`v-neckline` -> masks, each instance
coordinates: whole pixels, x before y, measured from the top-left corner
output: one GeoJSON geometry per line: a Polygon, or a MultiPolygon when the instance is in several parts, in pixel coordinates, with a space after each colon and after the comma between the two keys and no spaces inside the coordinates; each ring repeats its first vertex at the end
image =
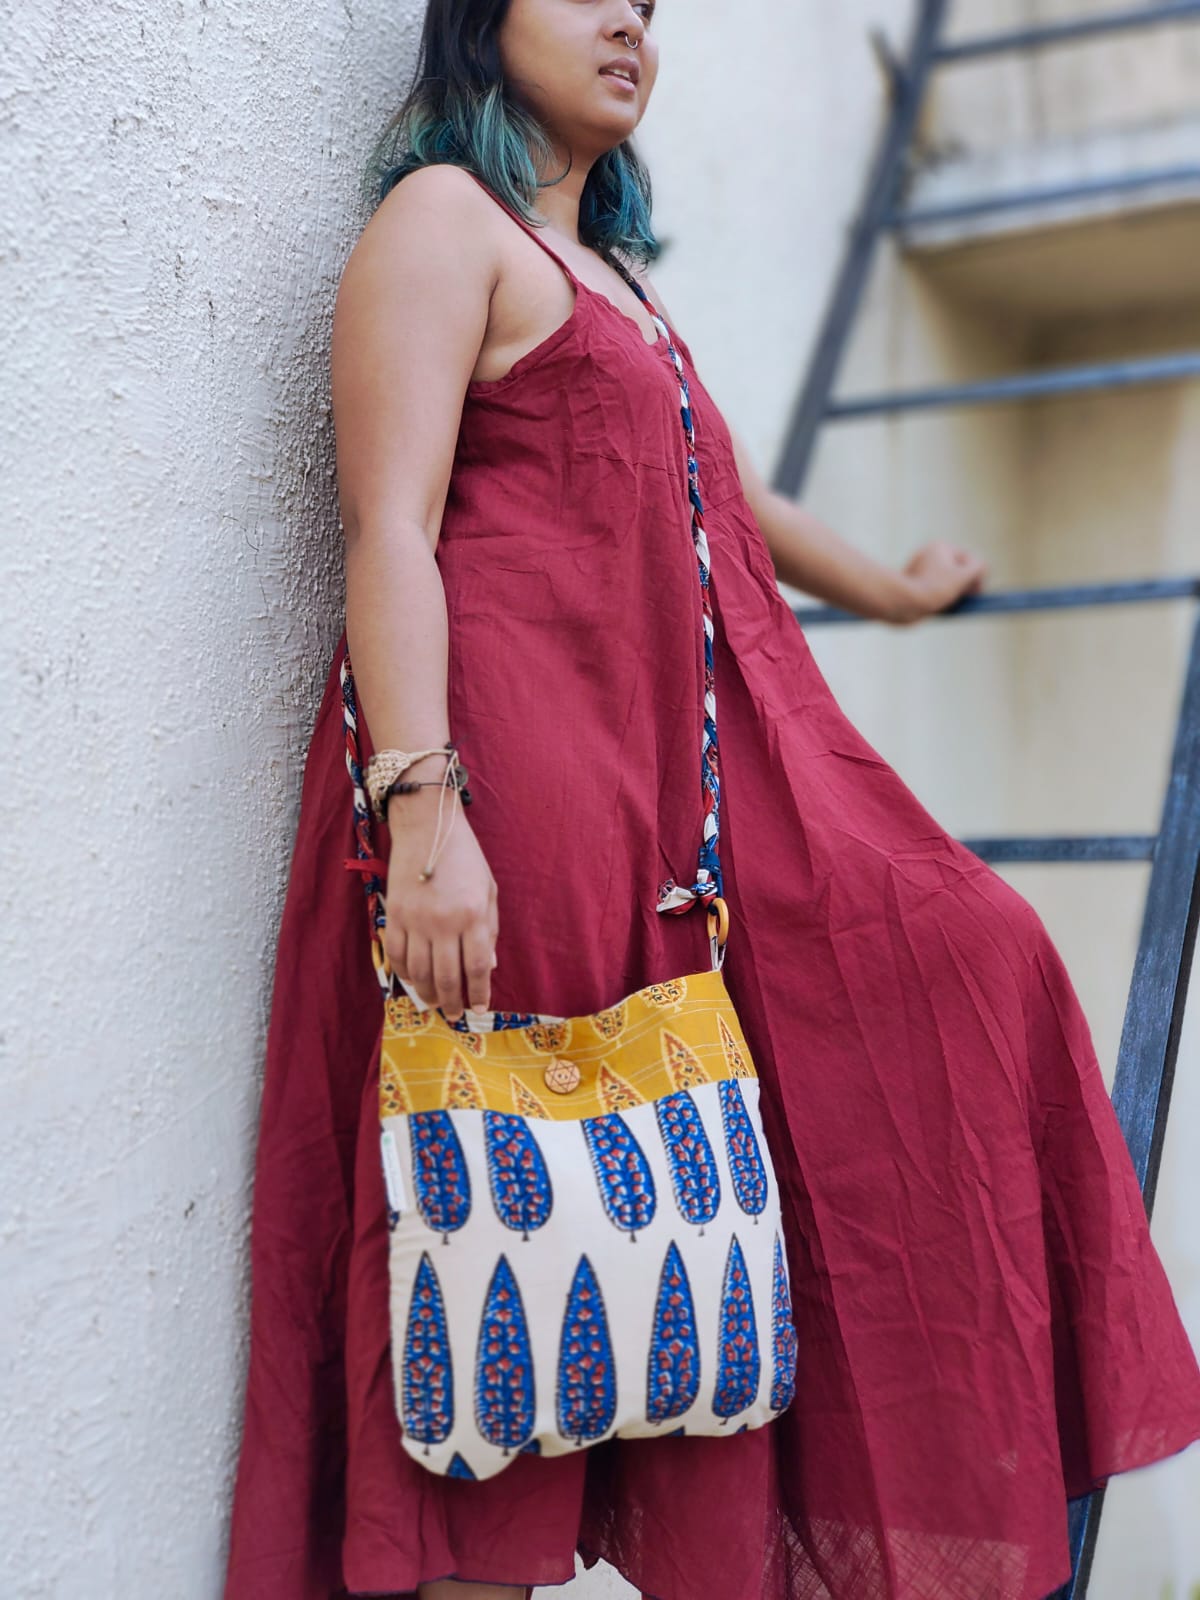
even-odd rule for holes
{"type": "MultiPolygon", "coordinates": [[[[654,340],[646,339],[639,320],[626,312],[606,293],[581,279],[569,262],[543,239],[537,237],[537,242],[553,257],[569,276],[577,292],[582,290],[606,303],[613,312],[636,331],[640,340],[647,349],[655,350],[664,343],[664,334],[656,327],[654,340]]],[[[651,313],[648,299],[632,277],[618,263],[612,262],[613,268],[629,286],[654,322],[658,312],[651,313]]]]}
{"type": "MultiPolygon", "coordinates": [[[[479,175],[467,168],[468,174],[510,218],[550,256],[567,275],[575,290],[576,303],[562,327],[573,322],[581,291],[605,302],[615,314],[635,330],[642,344],[649,350],[656,351],[666,342],[669,347],[672,341],[669,331],[665,334],[656,327],[654,340],[647,339],[638,320],[623,310],[610,296],[581,279],[570,264],[542,235],[542,229],[534,227],[495,194],[479,175]]],[[[628,284],[643,305],[649,306],[648,298],[629,274],[614,261],[614,269],[628,284]]],[[[666,321],[648,309],[652,323],[657,317],[666,329],[666,321]]],[[[541,343],[548,344],[553,334],[541,343]]],[[[487,381],[500,382],[504,379],[487,381]]]]}
{"type": "Polygon", "coordinates": [[[656,328],[654,340],[647,339],[638,320],[624,311],[602,290],[597,289],[581,279],[572,271],[577,292],[581,289],[601,300],[610,307],[613,312],[637,332],[638,338],[647,349],[653,350],[660,346],[664,339],[663,333],[656,328]]]}

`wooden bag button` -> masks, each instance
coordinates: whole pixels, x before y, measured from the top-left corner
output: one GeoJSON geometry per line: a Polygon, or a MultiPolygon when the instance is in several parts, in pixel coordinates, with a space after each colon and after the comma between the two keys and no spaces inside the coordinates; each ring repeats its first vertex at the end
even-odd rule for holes
{"type": "Polygon", "coordinates": [[[567,1094],[573,1092],[581,1083],[581,1070],[575,1063],[561,1058],[555,1058],[545,1067],[543,1076],[546,1087],[558,1094],[567,1094]]]}

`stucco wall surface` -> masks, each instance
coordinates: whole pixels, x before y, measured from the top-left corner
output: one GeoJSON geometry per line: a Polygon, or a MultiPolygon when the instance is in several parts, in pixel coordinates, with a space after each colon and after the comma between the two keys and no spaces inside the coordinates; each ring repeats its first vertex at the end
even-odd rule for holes
{"type": "Polygon", "coordinates": [[[246,1219],[270,965],[314,697],[339,625],[340,547],[332,509],[325,363],[332,290],[359,223],[357,173],[413,43],[412,9],[370,0],[133,3],[112,0],[28,0],[2,27],[0,102],[6,185],[0,222],[6,404],[0,410],[7,517],[2,701],[7,732],[0,871],[4,907],[0,1186],[6,1399],[0,1410],[0,1588],[22,1598],[216,1596],[244,1364],[246,1219]]]}
{"type": "MultiPolygon", "coordinates": [[[[366,213],[358,185],[365,155],[412,65],[420,6],[379,0],[173,0],[155,8],[114,0],[1,0],[0,127],[7,178],[0,233],[6,403],[0,410],[0,455],[8,508],[0,695],[10,753],[0,805],[3,991],[0,1006],[0,1268],[5,1286],[0,1421],[0,1584],[13,1600],[213,1599],[219,1591],[245,1359],[246,1227],[271,962],[312,712],[340,619],[340,573],[326,379],[329,318],[339,269],[366,213]]],[[[710,0],[663,6],[664,73],[644,131],[666,230],[680,239],[660,278],[669,307],[742,410],[765,465],[811,331],[878,106],[865,26],[908,10],[899,0],[779,8],[759,0],[732,14],[710,0]],[[735,292],[741,265],[755,249],[772,264],[769,282],[735,292]]]]}

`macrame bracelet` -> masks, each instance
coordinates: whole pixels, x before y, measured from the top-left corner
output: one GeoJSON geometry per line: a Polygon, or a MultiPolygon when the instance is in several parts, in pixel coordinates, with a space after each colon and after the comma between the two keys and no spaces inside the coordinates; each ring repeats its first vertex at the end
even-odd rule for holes
{"type": "Polygon", "coordinates": [[[472,798],[466,787],[468,775],[452,745],[439,748],[417,752],[383,751],[373,755],[364,775],[364,786],[370,799],[372,811],[379,820],[386,821],[387,804],[394,792],[412,792],[419,787],[436,786],[439,790],[434,837],[426,864],[417,877],[423,883],[432,877],[435,865],[447,842],[454,819],[462,805],[469,804],[472,798]],[[404,779],[402,774],[418,761],[428,756],[442,754],[449,758],[443,776],[436,784],[404,779]],[[444,797],[449,789],[453,796],[451,816],[443,834],[444,797]]]}
{"type": "Polygon", "coordinates": [[[373,814],[377,820],[384,821],[383,795],[390,785],[418,762],[428,757],[440,755],[450,756],[452,766],[457,760],[454,746],[448,745],[412,752],[389,749],[375,752],[367,764],[364,774],[364,785],[373,814]]]}

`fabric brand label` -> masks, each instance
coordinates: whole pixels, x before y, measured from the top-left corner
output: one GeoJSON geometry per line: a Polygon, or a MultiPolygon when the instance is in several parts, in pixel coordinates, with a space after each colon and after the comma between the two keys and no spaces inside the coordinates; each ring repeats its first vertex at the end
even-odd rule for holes
{"type": "Polygon", "coordinates": [[[381,1147],[383,1168],[389,1204],[392,1212],[403,1213],[407,1208],[403,1176],[394,1135],[390,1129],[383,1129],[381,1135],[381,1147]]]}

